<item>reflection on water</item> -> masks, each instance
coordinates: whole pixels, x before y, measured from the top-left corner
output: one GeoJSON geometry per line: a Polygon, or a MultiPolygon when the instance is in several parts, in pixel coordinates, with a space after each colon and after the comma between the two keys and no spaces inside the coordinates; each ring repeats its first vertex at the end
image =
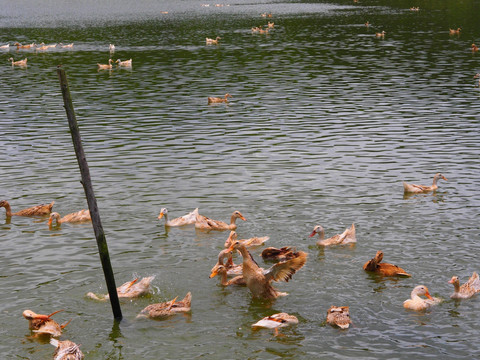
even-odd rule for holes
{"type": "MultiPolygon", "coordinates": [[[[136,276],[156,275],[151,296],[122,302],[123,322],[112,324],[111,305],[86,300],[86,292],[106,293],[96,243],[90,225],[65,224],[50,231],[46,223],[20,216],[0,221],[1,310],[4,317],[0,350],[5,358],[52,358],[52,346],[24,340],[30,333],[21,312],[28,308],[43,314],[65,308],[64,317],[73,319],[62,336],[78,343],[88,359],[157,359],[160,350],[163,358],[393,358],[457,357],[470,358],[480,351],[477,340],[479,302],[475,298],[461,302],[447,300],[434,309],[421,314],[404,311],[402,305],[415,285],[424,284],[435,294],[446,299],[453,290],[447,282],[453,274],[465,278],[476,269],[475,255],[480,251],[478,221],[480,198],[476,181],[480,174],[478,136],[479,91],[472,82],[480,56],[469,49],[479,32],[477,2],[420,3],[420,11],[410,12],[407,2],[387,3],[224,2],[231,6],[202,6],[198,1],[124,2],[48,3],[27,16],[18,3],[2,6],[0,43],[75,43],[72,49],[26,50],[1,50],[2,89],[0,93],[1,173],[0,195],[18,209],[55,199],[55,211],[66,214],[86,207],[55,69],[61,63],[66,71],[117,282],[122,283],[136,276]],[[200,213],[216,219],[227,219],[236,208],[249,220],[238,224],[238,237],[269,236],[268,247],[293,246],[310,254],[306,265],[288,282],[274,285],[289,295],[267,303],[253,299],[246,288],[223,288],[208,276],[228,234],[165,227],[156,217],[163,206],[178,215],[199,207],[200,213]],[[165,321],[135,321],[135,315],[148,304],[165,301],[192,290],[193,297],[191,317],[175,316],[165,321]],[[378,249],[388,254],[388,260],[408,270],[412,279],[384,279],[367,274],[361,267],[378,249]],[[308,235],[316,224],[322,224],[330,235],[338,233],[355,222],[358,241],[354,248],[342,246],[318,248],[308,235]],[[274,312],[287,312],[299,317],[301,323],[276,337],[269,331],[252,332],[251,324],[274,312]],[[440,171],[449,179],[434,193],[403,197],[402,181],[420,182],[431,177],[440,171]],[[355,326],[345,332],[323,325],[330,305],[349,306],[355,326]],[[97,64],[106,62],[133,58],[133,67],[97,71],[97,64]],[[275,26],[268,35],[251,33],[254,26],[267,26],[263,13],[272,12],[275,26]],[[228,104],[208,106],[206,97],[233,94],[228,104]],[[7,59],[29,58],[27,69],[12,68],[7,59]],[[206,46],[205,37],[222,37],[219,46],[206,46]],[[450,37],[448,28],[462,26],[462,34],[450,37]],[[385,39],[376,39],[375,32],[386,30],[385,39]],[[115,44],[115,52],[110,55],[109,44],[115,44]]],[[[261,247],[251,252],[263,268],[271,265],[260,260],[261,247]]]]}

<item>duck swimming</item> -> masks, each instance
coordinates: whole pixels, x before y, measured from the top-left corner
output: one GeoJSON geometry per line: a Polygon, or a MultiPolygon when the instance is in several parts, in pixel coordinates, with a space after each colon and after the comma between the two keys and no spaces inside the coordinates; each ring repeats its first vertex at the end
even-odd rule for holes
{"type": "Polygon", "coordinates": [[[430,186],[419,185],[406,183],[407,182],[403,182],[404,192],[405,193],[424,193],[434,191],[438,189],[437,182],[440,179],[444,179],[442,180],[449,181],[440,173],[436,173],[434,176],[433,180],[433,184],[430,186]]]}
{"type": "Polygon", "coordinates": [[[289,260],[295,257],[296,256],[296,252],[294,248],[290,247],[283,247],[279,249],[274,247],[268,247],[262,251],[261,255],[264,260],[269,260],[280,261],[289,260]]]}
{"type": "Polygon", "coordinates": [[[227,268],[223,265],[217,264],[212,270],[210,276],[208,277],[212,278],[216,276],[216,275],[220,275],[221,281],[221,285],[225,286],[236,285],[242,286],[246,286],[246,283],[242,275],[239,275],[235,277],[230,280],[227,279],[227,268]]]}
{"type": "Polygon", "coordinates": [[[183,300],[179,301],[176,301],[177,298],[167,302],[162,303],[152,304],[144,308],[136,318],[147,317],[153,319],[160,319],[180,313],[185,313],[191,311],[191,304],[192,296],[191,292],[188,292],[183,300]]]}
{"type": "Polygon", "coordinates": [[[55,311],[49,315],[37,314],[30,310],[25,310],[22,315],[29,321],[29,329],[38,334],[45,334],[49,335],[53,337],[59,337],[62,333],[62,329],[67,326],[70,321],[64,324],[60,325],[50,317],[64,310],[55,311]]]}
{"type": "Polygon", "coordinates": [[[216,39],[206,38],[206,43],[207,45],[212,44],[217,45],[219,43],[219,39],[221,39],[221,37],[217,36],[216,39]]]}
{"type": "Polygon", "coordinates": [[[98,70],[107,69],[112,69],[112,64],[113,60],[111,59],[109,59],[108,64],[103,64],[97,63],[98,70]]]}
{"type": "Polygon", "coordinates": [[[363,267],[364,271],[374,272],[386,276],[401,276],[410,277],[411,275],[401,268],[395,265],[381,262],[383,259],[383,251],[377,251],[375,257],[365,263],[363,267]]]}
{"type": "Polygon", "coordinates": [[[233,242],[238,241],[242,242],[247,248],[251,248],[260,246],[264,244],[265,242],[269,240],[269,236],[261,237],[253,237],[248,239],[244,239],[238,240],[238,234],[234,231],[232,230],[229,235],[229,236],[225,242],[224,245],[225,248],[229,248],[233,242]]]}
{"type": "Polygon", "coordinates": [[[454,276],[447,282],[454,285],[454,293],[452,293],[450,297],[454,299],[466,299],[471,297],[479,292],[480,292],[480,281],[478,273],[474,272],[468,281],[460,286],[459,279],[457,276],[454,276]]]}
{"type": "Polygon", "coordinates": [[[289,281],[295,272],[303,267],[307,259],[307,253],[301,251],[297,253],[297,257],[289,260],[277,263],[267,270],[265,272],[255,261],[244,245],[238,241],[235,241],[228,250],[239,250],[243,258],[243,268],[242,273],[248,287],[254,297],[264,299],[274,299],[280,296],[286,295],[286,293],[282,293],[275,289],[271,284],[272,281],[289,281]]]}
{"type": "MultiPolygon", "coordinates": [[[[134,280],[126,282],[117,288],[117,293],[119,298],[136,298],[147,294],[151,291],[150,285],[153,280],[155,276],[143,277],[139,282],[139,278],[135,278],[134,280]]],[[[99,297],[93,293],[91,291],[85,295],[89,298],[96,300],[104,301],[109,299],[109,294],[99,297]]]]}
{"type": "Polygon", "coordinates": [[[351,227],[346,229],[342,234],[338,234],[334,236],[324,240],[324,228],[320,225],[315,226],[312,232],[309,237],[313,237],[317,233],[319,236],[319,240],[315,243],[319,246],[325,246],[345,244],[349,244],[357,242],[356,237],[355,227],[352,223],[351,227]]]}
{"type": "Polygon", "coordinates": [[[198,212],[198,208],[197,208],[191,212],[183,216],[170,220],[168,218],[168,211],[166,208],[162,208],[159,214],[158,219],[165,218],[165,226],[172,227],[180,226],[191,225],[195,224],[197,216],[199,215],[198,212]]]}
{"type": "Polygon", "coordinates": [[[426,310],[432,306],[437,304],[441,302],[441,299],[437,298],[433,298],[430,294],[427,287],[423,285],[418,285],[412,290],[410,299],[404,301],[403,306],[406,310],[407,309],[418,311],[426,310]],[[422,298],[419,296],[427,296],[427,300],[422,298]]]}
{"type": "Polygon", "coordinates": [[[238,210],[233,212],[231,217],[230,224],[224,223],[226,222],[211,219],[206,217],[202,215],[197,215],[196,217],[195,228],[197,229],[210,231],[211,230],[223,231],[226,230],[234,230],[238,227],[235,222],[238,217],[245,222],[246,220],[242,214],[238,210]]]}
{"type": "Polygon", "coordinates": [[[285,327],[298,324],[298,318],[294,316],[287,313],[277,313],[272,315],[265,317],[254,324],[252,324],[252,328],[258,328],[258,327],[262,328],[275,329],[275,335],[278,335],[278,328],[285,327]]]}
{"type": "Polygon", "coordinates": [[[6,211],[6,217],[17,216],[46,216],[50,214],[52,209],[55,202],[53,201],[49,204],[44,204],[38,205],[28,208],[12,213],[10,205],[5,199],[0,202],[0,207],[4,207],[6,211]]]}
{"type": "Polygon", "coordinates": [[[224,98],[218,97],[208,97],[208,104],[215,103],[228,103],[228,97],[232,97],[229,93],[225,94],[224,98]]]}
{"type": "Polygon", "coordinates": [[[52,338],[50,340],[50,344],[56,347],[53,357],[54,360],[84,360],[84,355],[80,349],[78,345],[68,340],[62,341],[52,338]]]}
{"type": "Polygon", "coordinates": [[[340,307],[336,306],[331,306],[327,311],[327,317],[326,322],[331,325],[338,327],[342,329],[347,329],[351,323],[349,312],[349,306],[343,306],[340,307]]]}
{"type": "Polygon", "coordinates": [[[81,209],[83,210],[81,210],[77,212],[68,214],[63,217],[60,217],[60,214],[56,212],[52,212],[49,217],[48,224],[51,229],[52,226],[54,221],[56,221],[56,224],[59,225],[66,222],[71,223],[76,223],[91,222],[91,218],[89,210],[81,209]]]}

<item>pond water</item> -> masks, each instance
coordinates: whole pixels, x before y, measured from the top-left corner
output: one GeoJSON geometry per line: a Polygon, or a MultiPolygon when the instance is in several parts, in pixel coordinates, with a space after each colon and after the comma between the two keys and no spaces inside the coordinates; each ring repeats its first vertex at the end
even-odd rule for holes
{"type": "MultiPolygon", "coordinates": [[[[51,359],[54,347],[33,339],[21,311],[28,309],[44,314],[65,309],[54,317],[61,323],[72,319],[61,338],[79,343],[87,359],[305,359],[320,358],[343,359],[470,358],[479,357],[480,300],[475,298],[461,302],[450,300],[452,274],[464,281],[479,269],[480,235],[478,222],[480,207],[479,91],[472,76],[480,70],[480,54],[470,51],[471,43],[480,41],[479,2],[377,1],[296,2],[282,1],[223,1],[220,6],[208,1],[51,1],[39,7],[37,1],[2,2],[0,43],[75,43],[72,49],[26,50],[0,50],[2,85],[0,93],[1,174],[0,197],[9,201],[14,211],[54,199],[54,210],[64,215],[87,207],[65,114],[56,69],[61,63],[67,75],[118,286],[138,276],[156,275],[151,295],[122,303],[123,321],[114,323],[110,305],[86,299],[86,292],[107,292],[91,225],[68,225],[50,231],[45,220],[17,217],[0,221],[1,330],[0,354],[7,359],[51,359]],[[229,233],[203,233],[190,228],[167,230],[157,216],[163,206],[173,218],[198,207],[203,215],[227,221],[234,210],[240,210],[248,221],[238,223],[238,237],[271,236],[266,246],[293,246],[310,254],[306,265],[287,283],[276,283],[277,288],[290,294],[270,303],[254,300],[246,288],[223,288],[208,275],[229,233]],[[182,297],[190,290],[193,296],[191,315],[178,315],[161,322],[134,318],[148,304],[182,297]],[[324,226],[327,237],[341,232],[355,222],[358,242],[354,247],[317,248],[309,235],[316,223],[324,226]],[[382,249],[387,262],[396,263],[413,275],[406,279],[382,279],[363,272],[362,265],[382,249]],[[446,301],[424,313],[407,312],[401,305],[418,283],[446,301]],[[250,324],[277,311],[296,315],[301,322],[276,336],[269,330],[252,331],[250,324]],[[349,306],[353,325],[348,331],[325,326],[326,310],[332,305],[349,306]],[[407,197],[403,195],[402,180],[429,185],[437,171],[447,176],[436,193],[407,197]],[[108,59],[133,59],[133,68],[97,71],[97,63],[107,63],[108,59]],[[228,104],[207,105],[207,96],[233,95],[228,104]],[[265,26],[269,20],[276,25],[267,35],[251,32],[253,26],[265,26]],[[28,58],[28,68],[12,68],[7,60],[28,58]],[[219,45],[205,45],[205,38],[221,37],[219,45]],[[449,28],[462,28],[460,35],[449,35],[449,28]],[[384,29],[385,38],[374,36],[384,29]],[[109,43],[117,47],[109,54],[109,43]]],[[[261,247],[251,252],[263,267],[261,247]]]]}

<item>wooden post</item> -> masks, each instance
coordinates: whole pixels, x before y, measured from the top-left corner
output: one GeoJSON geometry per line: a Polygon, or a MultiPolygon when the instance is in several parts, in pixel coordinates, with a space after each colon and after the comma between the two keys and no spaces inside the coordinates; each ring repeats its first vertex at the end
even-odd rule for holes
{"type": "Polygon", "coordinates": [[[85,193],[92,220],[93,227],[95,234],[101,262],[107,286],[114,317],[116,320],[122,320],[122,314],[116,288],[114,276],[109,255],[108,248],[99,213],[92,185],[88,164],[86,160],[82,144],[79,130],[76,118],[65,72],[59,65],[56,70],[59,78],[66,112],[75,151],[81,174],[81,182],[84,188],[85,193]]]}

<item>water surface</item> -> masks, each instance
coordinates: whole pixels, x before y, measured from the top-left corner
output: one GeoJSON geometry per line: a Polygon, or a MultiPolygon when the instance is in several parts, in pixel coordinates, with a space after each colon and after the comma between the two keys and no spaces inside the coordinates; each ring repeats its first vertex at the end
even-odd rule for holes
{"type": "MultiPolygon", "coordinates": [[[[224,359],[327,358],[342,359],[471,358],[478,356],[479,300],[450,301],[452,274],[464,281],[478,269],[480,196],[475,182],[479,176],[479,88],[474,86],[473,75],[480,71],[480,57],[469,50],[471,43],[479,40],[478,1],[431,3],[368,1],[319,2],[227,1],[220,8],[202,1],[162,2],[50,2],[41,5],[28,1],[2,4],[0,43],[75,43],[73,50],[0,51],[2,86],[0,94],[1,173],[0,198],[9,200],[14,210],[55,200],[55,211],[65,214],[87,207],[55,72],[60,63],[66,70],[118,285],[137,276],[156,275],[151,296],[122,302],[123,322],[114,324],[109,305],[85,299],[86,292],[106,293],[92,226],[66,224],[50,232],[44,220],[13,217],[0,225],[2,294],[0,300],[3,322],[0,350],[4,358],[50,359],[54,348],[32,339],[21,311],[28,309],[47,314],[62,308],[66,310],[54,316],[60,323],[72,319],[61,338],[78,342],[88,359],[224,359]],[[239,238],[270,235],[268,246],[294,246],[309,253],[308,263],[289,282],[276,285],[290,294],[270,304],[253,300],[245,288],[224,288],[208,276],[228,233],[197,233],[193,228],[166,230],[157,217],[161,207],[168,207],[171,216],[180,216],[197,207],[206,216],[226,221],[237,208],[248,220],[238,226],[239,238]],[[183,296],[190,290],[193,295],[192,314],[161,321],[134,320],[137,313],[149,304],[183,296]],[[354,223],[357,227],[357,246],[319,249],[308,235],[316,224],[322,224],[330,237],[354,223]],[[416,284],[423,284],[446,301],[425,314],[405,311],[401,305],[416,284]],[[365,273],[361,266],[382,249],[387,262],[395,263],[414,275],[410,279],[380,279],[365,273]],[[251,331],[251,324],[277,311],[299,316],[300,324],[276,338],[271,331],[251,331]],[[327,309],[332,305],[349,305],[354,326],[345,332],[324,325],[327,309]],[[403,198],[402,180],[429,185],[436,171],[448,177],[436,193],[403,198]],[[132,70],[97,71],[97,65],[110,59],[133,59],[132,70]],[[207,96],[222,96],[228,92],[234,96],[228,105],[207,106],[207,96]],[[264,25],[273,20],[276,26],[268,35],[252,34],[251,27],[264,25]],[[28,69],[10,68],[7,59],[28,57],[28,69]],[[205,37],[222,37],[219,46],[205,46],[205,37]],[[463,27],[460,36],[449,36],[448,28],[463,27]],[[383,40],[374,36],[381,29],[388,33],[383,40]],[[109,55],[109,43],[116,44],[115,54],[109,55]],[[266,19],[260,14],[272,12],[274,18],[266,19]],[[409,6],[420,6],[420,12],[409,11],[409,6]]],[[[260,257],[261,247],[252,254],[265,267],[260,257]]]]}

